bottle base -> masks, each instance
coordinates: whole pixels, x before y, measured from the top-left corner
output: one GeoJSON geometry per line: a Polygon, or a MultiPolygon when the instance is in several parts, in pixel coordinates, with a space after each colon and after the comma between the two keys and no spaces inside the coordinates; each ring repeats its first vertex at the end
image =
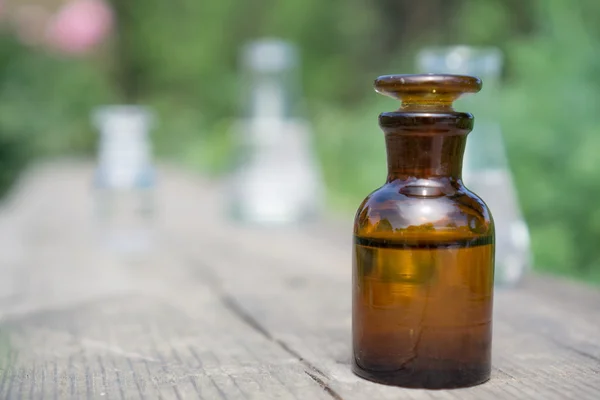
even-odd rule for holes
{"type": "Polygon", "coordinates": [[[474,386],[484,383],[490,379],[490,366],[474,366],[470,367],[458,366],[442,369],[418,369],[407,367],[393,371],[379,371],[367,370],[361,367],[354,361],[351,369],[357,376],[379,384],[409,388],[434,389],[447,389],[462,388],[474,386]]]}

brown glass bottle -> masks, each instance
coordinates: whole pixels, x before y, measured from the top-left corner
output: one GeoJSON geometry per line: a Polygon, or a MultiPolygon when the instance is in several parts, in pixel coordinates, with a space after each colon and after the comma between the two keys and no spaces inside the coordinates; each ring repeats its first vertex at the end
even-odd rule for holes
{"type": "Polygon", "coordinates": [[[358,210],[354,226],[353,283],[353,370],[360,376],[376,382],[407,387],[430,388],[449,388],[475,385],[488,380],[490,376],[494,261],[494,228],[491,215],[484,202],[466,188],[461,181],[462,158],[467,136],[473,126],[472,114],[453,111],[452,104],[461,94],[479,92],[482,82],[474,77],[450,75],[394,75],[379,77],[375,82],[377,92],[402,100],[399,111],[383,113],[378,119],[385,134],[388,163],[388,175],[386,183],[367,197],[358,210]]]}

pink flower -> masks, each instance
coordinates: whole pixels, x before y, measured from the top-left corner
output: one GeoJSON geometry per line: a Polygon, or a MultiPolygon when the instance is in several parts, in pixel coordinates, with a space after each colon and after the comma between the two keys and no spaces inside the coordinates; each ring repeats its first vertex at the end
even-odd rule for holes
{"type": "Polygon", "coordinates": [[[46,29],[46,41],[49,46],[64,53],[71,54],[82,54],[87,52],[100,43],[107,37],[110,32],[113,25],[113,14],[111,9],[104,0],[73,0],[61,8],[57,14],[50,21],[46,29]]]}

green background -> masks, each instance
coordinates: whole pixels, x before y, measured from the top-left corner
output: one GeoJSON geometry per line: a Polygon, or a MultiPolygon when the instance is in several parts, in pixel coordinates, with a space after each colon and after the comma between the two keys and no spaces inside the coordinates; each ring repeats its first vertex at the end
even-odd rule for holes
{"type": "Polygon", "coordinates": [[[313,0],[203,1],[193,0],[113,0],[119,23],[118,35],[96,55],[78,59],[62,58],[19,45],[5,27],[0,38],[0,193],[5,193],[28,162],[36,159],[71,154],[94,154],[95,134],[88,120],[91,107],[108,103],[137,103],[151,105],[161,121],[153,135],[157,154],[216,177],[228,170],[232,149],[230,128],[241,107],[237,57],[244,41],[271,35],[294,41],[300,47],[306,115],[314,126],[315,142],[326,179],[330,204],[351,214],[362,199],[385,179],[385,157],[383,139],[376,122],[377,113],[395,108],[393,101],[374,94],[371,81],[380,74],[414,72],[415,52],[424,46],[461,44],[498,46],[505,52],[506,62],[494,112],[500,120],[524,213],[531,230],[536,268],[600,282],[600,67],[600,3],[596,0],[424,0],[416,1],[313,0]]]}

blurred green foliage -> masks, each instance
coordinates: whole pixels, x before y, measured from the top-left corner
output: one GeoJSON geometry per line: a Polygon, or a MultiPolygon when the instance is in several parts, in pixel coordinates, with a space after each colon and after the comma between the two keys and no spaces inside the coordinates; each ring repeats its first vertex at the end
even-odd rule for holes
{"type": "Polygon", "coordinates": [[[116,97],[111,84],[105,75],[101,73],[91,60],[74,60],[57,58],[41,52],[32,51],[20,45],[6,32],[0,32],[0,198],[7,191],[29,161],[34,158],[55,156],[67,153],[86,153],[93,147],[94,137],[89,122],[88,114],[91,107],[99,103],[113,102],[116,97]]]}
{"type": "Polygon", "coordinates": [[[88,118],[91,107],[108,102],[144,103],[156,109],[160,123],[154,137],[158,153],[214,175],[225,171],[232,151],[230,128],[241,107],[238,56],[241,45],[252,37],[276,36],[296,42],[302,53],[302,75],[307,115],[314,125],[316,146],[327,182],[331,203],[351,214],[363,197],[385,179],[385,156],[383,138],[376,124],[377,113],[395,108],[394,102],[372,93],[372,78],[385,73],[414,72],[414,54],[421,46],[459,44],[500,46],[507,55],[502,90],[496,102],[524,212],[531,230],[537,265],[542,268],[600,282],[600,206],[595,199],[600,195],[600,113],[595,110],[600,101],[600,27],[595,20],[600,11],[600,1],[534,0],[439,0],[366,2],[362,0],[274,0],[201,2],[196,0],[113,0],[119,23],[118,36],[101,59],[68,60],[16,45],[5,33],[0,44],[0,190],[6,187],[28,158],[43,155],[93,151],[95,137],[88,118]]]}
{"type": "Polygon", "coordinates": [[[557,272],[571,274],[600,282],[600,249],[597,245],[600,235],[600,203],[596,200],[600,194],[600,114],[597,108],[600,102],[600,55],[597,50],[600,43],[600,29],[593,16],[600,12],[600,3],[595,1],[574,2],[551,0],[538,3],[536,10],[538,17],[536,31],[525,37],[514,38],[507,46],[511,69],[502,96],[502,120],[510,156],[526,217],[531,225],[533,245],[538,265],[557,272]]]}

